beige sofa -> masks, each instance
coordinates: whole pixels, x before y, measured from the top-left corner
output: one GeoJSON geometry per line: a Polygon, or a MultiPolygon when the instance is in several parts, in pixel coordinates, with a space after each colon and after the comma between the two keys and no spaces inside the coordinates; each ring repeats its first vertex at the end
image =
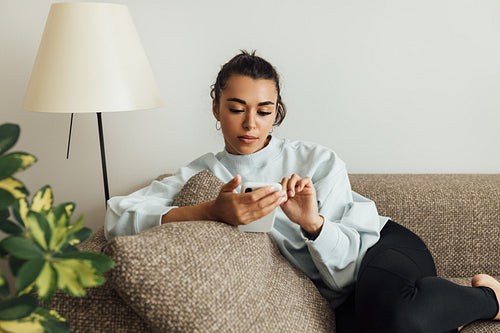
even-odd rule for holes
{"type": "MultiPolygon", "coordinates": [[[[202,221],[198,222],[183,222],[157,227],[135,236],[118,237],[107,244],[101,229],[81,246],[82,250],[103,251],[115,259],[117,265],[108,275],[108,281],[101,287],[88,290],[87,296],[78,299],[58,292],[51,305],[69,320],[73,332],[334,332],[334,313],[307,278],[283,258],[268,235],[244,233],[222,223],[202,221]]],[[[486,175],[410,175],[350,174],[353,190],[375,201],[380,213],[409,228],[422,237],[434,255],[439,276],[467,286],[475,273],[488,273],[500,279],[500,174],[486,175]]],[[[185,186],[177,201],[180,206],[210,200],[221,184],[204,173],[185,186]]],[[[478,321],[466,327],[462,332],[500,332],[500,322],[478,321]]]]}

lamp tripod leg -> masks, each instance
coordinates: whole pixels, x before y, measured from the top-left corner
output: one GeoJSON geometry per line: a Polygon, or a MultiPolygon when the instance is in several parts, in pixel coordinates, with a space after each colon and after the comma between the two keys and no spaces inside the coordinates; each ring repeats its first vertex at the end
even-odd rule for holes
{"type": "Polygon", "coordinates": [[[67,149],[67,154],[66,158],[69,159],[70,144],[71,140],[72,129],[73,119],[73,115],[75,114],[71,113],[71,118],[70,122],[69,133],[67,149]]]}
{"type": "Polygon", "coordinates": [[[103,132],[102,121],[102,117],[101,112],[97,112],[98,128],[99,132],[100,148],[101,156],[102,168],[103,178],[105,197],[105,205],[107,209],[107,203],[109,199],[109,192],[108,181],[106,163],[103,132]]]}

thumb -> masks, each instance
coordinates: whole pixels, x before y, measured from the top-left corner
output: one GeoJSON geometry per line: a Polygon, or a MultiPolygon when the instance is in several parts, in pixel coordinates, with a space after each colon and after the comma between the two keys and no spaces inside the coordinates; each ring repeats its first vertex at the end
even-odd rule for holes
{"type": "Polygon", "coordinates": [[[239,174],[227,183],[222,186],[221,191],[224,192],[232,192],[240,185],[241,181],[241,177],[239,174]]]}

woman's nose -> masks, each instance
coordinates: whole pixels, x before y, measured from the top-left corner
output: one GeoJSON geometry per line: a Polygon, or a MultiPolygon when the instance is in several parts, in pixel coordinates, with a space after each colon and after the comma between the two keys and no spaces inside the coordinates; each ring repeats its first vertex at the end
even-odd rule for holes
{"type": "Polygon", "coordinates": [[[244,120],[243,127],[249,129],[255,128],[256,126],[256,122],[255,115],[250,112],[248,112],[244,120]]]}

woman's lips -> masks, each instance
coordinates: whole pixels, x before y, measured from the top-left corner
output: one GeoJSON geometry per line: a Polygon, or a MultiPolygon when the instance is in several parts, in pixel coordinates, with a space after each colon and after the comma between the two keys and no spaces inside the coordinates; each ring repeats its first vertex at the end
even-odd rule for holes
{"type": "Polygon", "coordinates": [[[246,144],[250,144],[253,143],[258,140],[258,138],[253,136],[238,136],[238,139],[242,142],[246,144]]]}

